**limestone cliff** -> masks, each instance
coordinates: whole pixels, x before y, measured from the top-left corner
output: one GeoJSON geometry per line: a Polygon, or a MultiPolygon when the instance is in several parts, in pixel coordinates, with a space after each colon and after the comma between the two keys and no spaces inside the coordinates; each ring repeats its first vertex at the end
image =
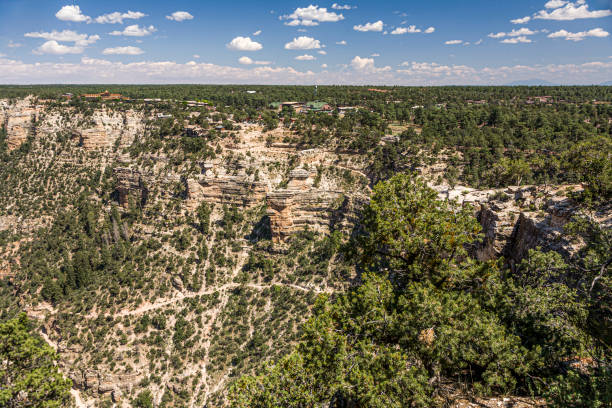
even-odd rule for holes
{"type": "Polygon", "coordinates": [[[361,200],[344,191],[331,191],[313,187],[309,172],[302,169],[295,169],[289,175],[290,179],[286,188],[276,190],[269,193],[266,198],[267,208],[267,214],[269,216],[273,242],[279,243],[295,232],[307,228],[322,233],[328,233],[332,227],[347,227],[356,221],[358,209],[363,205],[365,199],[361,200]]]}
{"type": "Polygon", "coordinates": [[[577,206],[568,196],[568,191],[579,191],[581,186],[567,186],[546,188],[538,186],[526,186],[524,187],[509,187],[505,189],[479,191],[463,187],[448,189],[441,187],[434,187],[439,191],[441,198],[453,199],[464,205],[473,205],[476,216],[482,227],[483,241],[473,249],[475,257],[481,260],[489,260],[503,256],[512,267],[525,257],[530,249],[541,247],[546,250],[555,250],[567,256],[576,250],[575,245],[563,237],[563,229],[574,213],[577,206]]]}
{"type": "Polygon", "coordinates": [[[28,136],[34,135],[35,131],[34,121],[36,120],[38,112],[35,108],[27,108],[16,110],[8,114],[6,121],[7,143],[9,150],[15,149],[25,142],[28,136]]]}
{"type": "Polygon", "coordinates": [[[109,147],[110,141],[106,132],[103,127],[98,126],[98,127],[91,128],[79,130],[76,131],[76,135],[77,135],[79,139],[79,143],[84,149],[89,150],[103,149],[109,147]]]}
{"type": "Polygon", "coordinates": [[[261,182],[251,181],[246,176],[233,176],[227,175],[218,177],[203,175],[197,178],[190,178],[186,180],[187,192],[187,206],[194,209],[202,201],[215,204],[238,205],[248,207],[262,201],[266,193],[266,184],[261,182]]]}
{"type": "Polygon", "coordinates": [[[130,198],[133,198],[137,204],[142,205],[146,204],[148,193],[148,189],[146,185],[144,177],[141,175],[140,171],[128,168],[118,167],[114,169],[115,176],[117,180],[117,186],[118,200],[121,206],[125,208],[129,207],[130,198]]]}

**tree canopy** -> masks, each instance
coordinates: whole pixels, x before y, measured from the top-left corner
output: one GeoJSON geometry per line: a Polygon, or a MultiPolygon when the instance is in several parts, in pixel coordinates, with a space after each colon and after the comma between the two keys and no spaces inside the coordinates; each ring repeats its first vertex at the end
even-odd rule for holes
{"type": "Polygon", "coordinates": [[[0,324],[0,385],[0,406],[9,408],[14,407],[57,408],[66,406],[70,399],[69,391],[72,385],[71,381],[65,378],[58,370],[57,363],[58,357],[55,351],[39,337],[33,334],[33,329],[25,314],[20,314],[19,316],[0,324]]]}

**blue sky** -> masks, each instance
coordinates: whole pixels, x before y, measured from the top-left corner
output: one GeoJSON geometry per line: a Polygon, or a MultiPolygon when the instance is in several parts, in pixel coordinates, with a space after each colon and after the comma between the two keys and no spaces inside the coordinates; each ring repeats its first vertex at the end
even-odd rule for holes
{"type": "Polygon", "coordinates": [[[612,80],[612,2],[608,0],[548,0],[526,1],[465,0],[316,2],[312,1],[231,1],[177,0],[173,1],[115,0],[1,0],[0,5],[0,83],[173,83],[352,84],[427,85],[454,84],[504,84],[522,80],[539,79],[557,83],[593,84],[612,80]]]}

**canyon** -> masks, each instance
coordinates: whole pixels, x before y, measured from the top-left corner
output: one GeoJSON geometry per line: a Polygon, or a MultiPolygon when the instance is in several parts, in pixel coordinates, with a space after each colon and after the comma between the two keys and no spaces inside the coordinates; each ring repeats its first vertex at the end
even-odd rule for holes
{"type": "MultiPolygon", "coordinates": [[[[64,311],[46,301],[24,297],[20,301],[38,323],[43,337],[58,350],[62,370],[72,381],[81,406],[96,406],[106,400],[125,408],[142,383],[150,384],[157,404],[168,390],[179,396],[190,390],[185,406],[193,407],[220,400],[223,390],[234,374],[234,368],[222,356],[224,343],[247,347],[257,338],[256,329],[286,305],[269,300],[270,292],[285,293],[308,309],[314,296],[348,287],[351,281],[333,281],[331,272],[320,279],[286,276],[244,275],[261,251],[263,231],[268,231],[271,245],[261,263],[269,256],[292,271],[302,254],[292,253],[292,238],[306,230],[319,240],[336,231],[350,236],[371,193],[367,162],[362,155],[319,148],[304,149],[284,140],[292,132],[287,129],[265,130],[260,124],[237,122],[235,131],[224,131],[209,141],[215,157],[191,159],[174,147],[145,153],[134,149],[155,127],[156,110],[98,108],[86,115],[70,106],[48,107],[31,97],[13,102],[1,100],[0,121],[6,128],[8,150],[17,150],[30,138],[33,144],[29,153],[42,163],[45,172],[59,172],[68,164],[76,172],[57,181],[72,186],[75,196],[81,188],[76,180],[81,172],[109,174],[105,192],[101,186],[91,198],[103,211],[94,216],[104,220],[114,209],[125,216],[136,210],[147,216],[129,225],[113,219],[109,242],[135,241],[154,248],[149,257],[162,264],[161,258],[171,260],[133,292],[117,291],[105,306],[94,301],[73,310],[80,320],[69,339],[59,324],[64,311]],[[170,357],[183,346],[166,331],[135,331],[135,325],[148,315],[157,318],[164,317],[168,328],[189,320],[197,335],[189,347],[189,358],[176,362],[170,357]],[[203,202],[210,207],[211,234],[200,237],[190,228],[203,202]],[[243,220],[229,221],[232,209],[246,214],[243,220]],[[245,296],[256,306],[239,308],[240,296],[245,296]],[[187,233],[188,250],[181,251],[178,242],[187,233]],[[233,332],[234,325],[245,325],[244,338],[233,332]],[[102,326],[107,340],[96,339],[102,326]],[[236,236],[233,242],[224,242],[225,236],[236,236]],[[206,246],[207,259],[201,254],[201,246],[206,246]],[[104,357],[93,357],[95,347],[104,357]],[[223,260],[213,266],[213,257],[223,260]],[[59,134],[68,135],[60,143],[59,134]]],[[[553,250],[569,256],[580,246],[563,238],[563,227],[578,210],[570,195],[583,189],[581,185],[545,186],[520,186],[483,190],[434,182],[433,176],[428,182],[441,198],[453,200],[460,206],[470,206],[482,227],[483,239],[472,251],[482,261],[502,257],[513,268],[534,248],[553,250]]],[[[0,230],[24,233],[24,240],[34,239],[37,227],[43,226],[44,208],[35,213],[1,217],[0,230]],[[32,221],[38,225],[22,228],[32,221]]],[[[267,348],[274,347],[274,336],[291,338],[287,344],[293,344],[294,327],[305,320],[297,312],[261,341],[267,348]]],[[[608,205],[595,215],[597,222],[609,228],[612,223],[612,211],[608,205]]],[[[34,193],[43,200],[57,193],[51,189],[34,193]]],[[[15,257],[3,270],[14,268],[21,262],[15,257]]],[[[171,135],[167,140],[204,136],[171,135]]],[[[14,247],[4,249],[14,258],[17,252],[14,247]]],[[[397,138],[387,138],[382,143],[396,143],[397,138]]],[[[35,182],[37,174],[27,173],[23,172],[35,182]]],[[[274,355],[261,352],[264,360],[274,355]]],[[[333,268],[325,263],[326,274],[333,268]]],[[[6,208],[16,212],[16,204],[6,208]]]]}

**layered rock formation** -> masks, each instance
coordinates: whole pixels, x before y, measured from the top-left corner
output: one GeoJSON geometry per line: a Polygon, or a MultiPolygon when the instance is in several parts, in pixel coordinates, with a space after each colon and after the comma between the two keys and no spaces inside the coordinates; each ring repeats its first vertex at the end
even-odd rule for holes
{"type": "Polygon", "coordinates": [[[94,150],[103,149],[109,147],[110,143],[106,130],[102,126],[97,126],[97,127],[79,130],[76,131],[76,134],[79,138],[79,143],[84,149],[89,150],[94,150]]]}
{"type": "Polygon", "coordinates": [[[129,394],[133,387],[141,381],[142,373],[136,372],[128,374],[116,374],[100,373],[94,370],[77,370],[68,372],[68,376],[72,381],[75,388],[84,391],[88,391],[97,394],[110,394],[114,402],[119,402],[124,394],[129,394]]]}
{"type": "Polygon", "coordinates": [[[563,230],[574,214],[576,206],[569,198],[540,191],[533,186],[521,189],[509,188],[506,192],[509,196],[509,201],[492,200],[489,204],[483,203],[478,214],[478,218],[485,234],[485,239],[479,253],[480,259],[491,259],[496,256],[503,256],[512,267],[519,262],[527,255],[529,250],[538,247],[568,255],[574,252],[578,248],[564,237],[563,230]]]}
{"type": "Polygon", "coordinates": [[[15,101],[10,101],[6,99],[0,101],[0,126],[5,126],[7,133],[7,143],[9,150],[16,149],[30,136],[35,134],[35,127],[34,123],[38,118],[41,106],[36,105],[33,98],[29,97],[15,101]]]}
{"type": "Polygon", "coordinates": [[[216,177],[204,175],[196,179],[191,178],[186,180],[187,194],[187,206],[194,209],[201,201],[216,204],[238,205],[248,207],[260,202],[265,198],[266,192],[266,183],[251,181],[244,175],[234,176],[229,175],[216,177]]]}
{"type": "Polygon", "coordinates": [[[9,114],[6,120],[7,142],[9,150],[15,149],[25,142],[28,136],[34,135],[35,131],[34,121],[37,119],[37,111],[33,108],[26,108],[9,114]]]}
{"type": "Polygon", "coordinates": [[[135,203],[145,206],[148,194],[148,189],[144,179],[140,171],[128,168],[118,167],[113,170],[117,181],[118,202],[125,208],[129,207],[130,198],[134,198],[135,203]]]}
{"type": "Polygon", "coordinates": [[[111,144],[118,141],[120,147],[130,146],[136,137],[144,132],[145,126],[145,118],[143,113],[131,110],[124,112],[118,112],[107,109],[99,109],[94,112],[93,119],[97,126],[105,131],[107,138],[111,144]]]}
{"type": "Polygon", "coordinates": [[[297,169],[290,172],[287,188],[269,192],[266,198],[267,212],[269,218],[273,242],[279,243],[285,240],[289,235],[306,228],[322,233],[329,233],[330,229],[347,227],[356,221],[358,210],[363,204],[366,199],[359,199],[340,191],[328,191],[312,187],[312,182],[309,172],[303,169],[297,169]]]}
{"type": "Polygon", "coordinates": [[[578,249],[563,236],[563,228],[570,220],[574,214],[576,206],[566,195],[568,189],[576,191],[582,188],[578,186],[568,186],[545,190],[543,187],[531,186],[524,187],[509,187],[505,189],[479,191],[462,187],[448,190],[437,188],[441,198],[448,198],[456,200],[461,204],[471,204],[474,208],[475,214],[483,229],[484,239],[474,250],[474,255],[481,260],[488,260],[503,256],[510,265],[514,266],[525,257],[530,249],[541,247],[546,250],[554,250],[567,255],[578,249]]]}
{"type": "Polygon", "coordinates": [[[97,109],[90,115],[85,116],[80,112],[71,108],[65,108],[60,110],[46,110],[37,127],[37,134],[43,135],[47,134],[62,133],[66,131],[71,131],[74,138],[78,140],[83,147],[88,150],[95,150],[104,149],[116,143],[120,149],[130,146],[137,136],[144,134],[146,118],[143,112],[136,112],[131,110],[124,112],[119,112],[105,108],[97,109]]]}

